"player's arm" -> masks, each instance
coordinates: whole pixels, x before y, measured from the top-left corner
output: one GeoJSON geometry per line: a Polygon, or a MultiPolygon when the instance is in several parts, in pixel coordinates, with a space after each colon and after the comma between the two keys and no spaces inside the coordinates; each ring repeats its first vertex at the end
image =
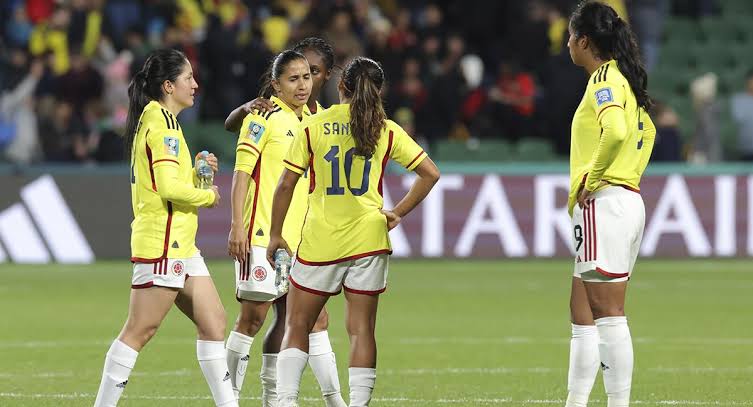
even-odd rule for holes
{"type": "Polygon", "coordinates": [[[280,181],[275,191],[273,200],[270,233],[270,242],[267,249],[267,258],[270,264],[274,264],[274,254],[278,248],[283,248],[292,256],[293,254],[287,243],[282,237],[282,231],[284,220],[290,205],[296,185],[301,175],[300,173],[292,171],[286,168],[281,176],[280,181]]]}
{"type": "Polygon", "coordinates": [[[607,168],[612,164],[622,144],[627,138],[627,124],[623,106],[625,102],[625,92],[622,85],[602,82],[595,87],[590,87],[591,97],[591,102],[602,130],[597,147],[592,157],[592,167],[587,176],[585,183],[585,191],[591,191],[597,189],[607,168]]]}
{"type": "MultiPolygon", "coordinates": [[[[147,132],[147,145],[152,155],[152,167],[154,171],[154,180],[157,193],[164,199],[178,204],[199,207],[208,207],[216,204],[219,196],[215,190],[206,190],[197,188],[192,183],[187,183],[179,177],[179,153],[181,148],[186,148],[178,130],[156,125],[147,132]]],[[[156,123],[162,123],[158,116],[156,123]]]]}
{"type": "Polygon", "coordinates": [[[174,163],[161,162],[154,165],[155,180],[157,191],[161,198],[177,204],[199,207],[207,207],[214,206],[217,194],[214,189],[200,189],[186,183],[179,178],[178,163],[176,160],[174,163]]]}
{"type": "Polygon", "coordinates": [[[423,149],[398,125],[392,121],[388,121],[388,126],[392,131],[394,135],[390,157],[406,168],[415,172],[418,176],[408,192],[392,210],[383,210],[388,219],[388,228],[392,229],[398,225],[402,217],[407,215],[426,197],[438,180],[440,176],[439,170],[423,149]]]}
{"type": "MultiPolygon", "coordinates": [[[[431,158],[427,157],[415,167],[414,171],[417,176],[408,192],[398,204],[393,208],[391,212],[398,217],[402,218],[412,211],[419,203],[423,201],[440,178],[440,173],[438,168],[431,158]]],[[[388,218],[389,229],[395,228],[401,219],[390,219],[389,211],[384,211],[388,218]]]]}
{"type": "Polygon", "coordinates": [[[231,227],[228,238],[228,254],[240,262],[246,259],[250,248],[249,238],[243,222],[243,211],[248,194],[249,186],[256,166],[270,134],[271,130],[267,129],[268,124],[264,118],[256,113],[245,117],[239,133],[236,150],[235,167],[231,192],[231,227]]]}
{"type": "Polygon", "coordinates": [[[311,157],[310,152],[310,145],[311,141],[308,130],[303,123],[299,128],[283,162],[283,164],[286,168],[283,173],[274,194],[272,209],[272,216],[270,230],[270,242],[267,249],[267,257],[270,264],[274,264],[274,254],[278,248],[285,248],[292,257],[292,253],[287,243],[282,237],[282,231],[284,220],[290,205],[296,185],[301,176],[305,173],[308,168],[311,157]]]}
{"type": "Polygon", "coordinates": [[[241,128],[242,123],[246,117],[255,110],[262,114],[273,110],[275,106],[269,99],[265,98],[259,97],[240,106],[231,112],[226,119],[224,125],[226,130],[230,132],[237,133],[241,128]]]}

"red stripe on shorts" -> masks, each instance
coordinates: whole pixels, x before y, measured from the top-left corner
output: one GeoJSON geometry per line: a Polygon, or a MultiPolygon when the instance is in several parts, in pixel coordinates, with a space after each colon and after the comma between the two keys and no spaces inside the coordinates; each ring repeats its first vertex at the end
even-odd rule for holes
{"type": "Polygon", "coordinates": [[[590,204],[591,210],[591,224],[593,231],[593,248],[592,255],[594,261],[597,257],[597,242],[598,242],[597,238],[595,214],[596,211],[595,206],[595,199],[592,199],[590,204]]]}
{"type": "Polygon", "coordinates": [[[589,262],[589,231],[590,233],[589,224],[588,207],[583,208],[583,229],[584,239],[583,243],[584,249],[584,262],[589,262]]]}

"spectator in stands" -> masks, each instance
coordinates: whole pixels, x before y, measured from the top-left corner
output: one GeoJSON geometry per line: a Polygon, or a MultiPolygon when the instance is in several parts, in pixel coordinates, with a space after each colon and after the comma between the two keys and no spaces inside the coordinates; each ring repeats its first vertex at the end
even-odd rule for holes
{"type": "Polygon", "coordinates": [[[746,87],[744,91],[735,94],[731,100],[731,108],[732,116],[738,128],[737,141],[737,151],[741,160],[746,161],[753,161],[753,68],[746,74],[746,87]]]}
{"type": "Polygon", "coordinates": [[[655,101],[655,108],[656,114],[653,120],[656,127],[656,133],[654,145],[651,158],[651,161],[677,162],[682,161],[682,138],[679,127],[679,119],[676,112],[670,106],[660,102],[655,101]]]}
{"type": "Polygon", "coordinates": [[[32,95],[38,83],[44,72],[44,65],[40,60],[27,64],[27,55],[21,50],[16,49],[12,59],[17,68],[27,70],[28,74],[16,84],[10,84],[9,88],[1,91],[0,96],[0,150],[5,147],[5,155],[9,161],[20,164],[28,164],[36,157],[39,147],[37,129],[37,121],[32,101],[32,95]]]}
{"type": "Polygon", "coordinates": [[[491,102],[491,114],[497,121],[497,125],[505,139],[518,141],[521,137],[531,136],[532,130],[532,118],[535,110],[534,105],[534,98],[536,90],[533,76],[519,68],[516,61],[503,61],[499,66],[499,72],[495,85],[488,91],[488,97],[491,102]]]}
{"type": "Polygon", "coordinates": [[[715,73],[708,73],[693,80],[690,86],[693,104],[696,115],[696,126],[693,147],[693,152],[690,157],[690,161],[695,164],[702,164],[718,162],[722,160],[722,151],[719,125],[720,107],[717,97],[717,87],[718,79],[715,73]]]}
{"type": "Polygon", "coordinates": [[[669,0],[633,0],[628,3],[629,9],[629,13],[633,22],[633,27],[638,39],[646,70],[650,73],[658,61],[659,51],[659,46],[666,16],[669,10],[669,0]]]}

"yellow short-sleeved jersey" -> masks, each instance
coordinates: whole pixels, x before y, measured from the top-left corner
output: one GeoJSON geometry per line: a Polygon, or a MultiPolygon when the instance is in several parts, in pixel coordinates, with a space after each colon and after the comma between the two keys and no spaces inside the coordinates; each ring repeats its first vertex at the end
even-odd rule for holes
{"type": "Polygon", "coordinates": [[[386,217],[380,212],[383,206],[382,185],[385,168],[390,158],[412,171],[426,156],[424,150],[395,122],[387,119],[373,156],[367,159],[355,154],[355,142],[350,133],[350,113],[348,104],[338,104],[303,120],[285,160],[285,168],[300,174],[309,171],[310,181],[309,205],[297,254],[298,261],[310,265],[331,264],[382,253],[391,253],[386,217]]]}
{"type": "MultiPolygon", "coordinates": [[[[271,112],[260,114],[251,114],[246,117],[241,128],[237,144],[235,170],[248,173],[253,179],[244,205],[243,220],[252,245],[267,247],[269,240],[269,233],[271,222],[271,213],[274,192],[284,169],[283,161],[291,144],[300,122],[295,112],[278,98],[273,96],[270,100],[277,106],[271,112]]],[[[307,206],[307,197],[308,185],[304,182],[299,182],[295,190],[283,229],[283,237],[293,248],[298,245],[307,206]]]]}
{"type": "Polygon", "coordinates": [[[180,126],[176,118],[156,101],[152,101],[143,109],[132,146],[130,172],[133,215],[131,241],[132,261],[149,263],[158,262],[166,258],[186,258],[194,256],[198,251],[194,241],[198,226],[198,206],[211,203],[214,199],[213,191],[197,189],[191,154],[186,143],[180,126]],[[191,195],[189,199],[173,202],[161,197],[154,172],[161,166],[173,166],[177,173],[177,182],[184,183],[191,195]]]}
{"type": "Polygon", "coordinates": [[[584,95],[574,115],[571,132],[569,212],[571,213],[576,202],[579,189],[584,186],[593,192],[603,186],[602,181],[612,184],[620,185],[638,191],[641,177],[651,155],[656,130],[652,121],[644,109],[638,106],[635,96],[627,80],[621,73],[615,60],[610,60],[602,65],[591,75],[584,95]],[[606,140],[602,119],[609,109],[618,109],[624,116],[627,132],[621,140],[612,135],[606,140]]]}

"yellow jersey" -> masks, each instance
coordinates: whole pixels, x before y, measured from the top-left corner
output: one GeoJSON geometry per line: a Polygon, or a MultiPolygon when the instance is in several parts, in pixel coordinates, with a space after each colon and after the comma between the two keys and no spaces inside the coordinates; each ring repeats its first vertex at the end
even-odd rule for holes
{"type": "Polygon", "coordinates": [[[188,258],[194,256],[198,251],[194,241],[198,227],[198,207],[212,204],[215,198],[213,191],[196,188],[198,182],[192,164],[192,158],[177,119],[156,101],[152,101],[145,106],[140,118],[132,146],[130,172],[133,215],[131,239],[132,262],[156,263],[167,258],[188,258]]]}
{"type": "Polygon", "coordinates": [[[355,154],[355,142],[350,133],[350,113],[348,104],[337,104],[313,116],[305,117],[299,128],[292,145],[284,162],[286,168],[299,174],[309,171],[310,181],[308,200],[309,207],[305,219],[300,244],[297,251],[297,260],[306,265],[325,265],[383,253],[391,253],[386,217],[381,212],[383,205],[382,186],[385,168],[390,158],[411,171],[425,159],[426,153],[401,127],[391,120],[386,121],[373,156],[367,159],[355,154]]]}
{"type": "MultiPolygon", "coordinates": [[[[274,103],[275,107],[272,111],[261,114],[256,113],[247,115],[240,130],[236,151],[235,171],[241,171],[250,175],[253,181],[249,187],[243,210],[243,221],[252,245],[268,247],[273,195],[284,169],[283,161],[292,143],[300,121],[295,112],[277,97],[273,96],[269,99],[274,103]]],[[[307,207],[307,197],[308,186],[303,182],[299,182],[296,187],[283,230],[283,238],[293,247],[299,243],[304,218],[307,207]]]]}
{"type": "Polygon", "coordinates": [[[609,184],[620,185],[638,192],[641,177],[648,163],[653,147],[656,130],[652,121],[644,109],[638,106],[635,96],[627,80],[619,70],[616,60],[610,60],[602,65],[591,75],[584,95],[574,115],[571,131],[570,176],[570,190],[568,202],[568,209],[571,215],[577,199],[577,195],[582,185],[590,191],[595,191],[609,184]],[[605,132],[604,114],[611,109],[618,109],[624,116],[626,134],[614,134],[609,131],[605,132]]]}

